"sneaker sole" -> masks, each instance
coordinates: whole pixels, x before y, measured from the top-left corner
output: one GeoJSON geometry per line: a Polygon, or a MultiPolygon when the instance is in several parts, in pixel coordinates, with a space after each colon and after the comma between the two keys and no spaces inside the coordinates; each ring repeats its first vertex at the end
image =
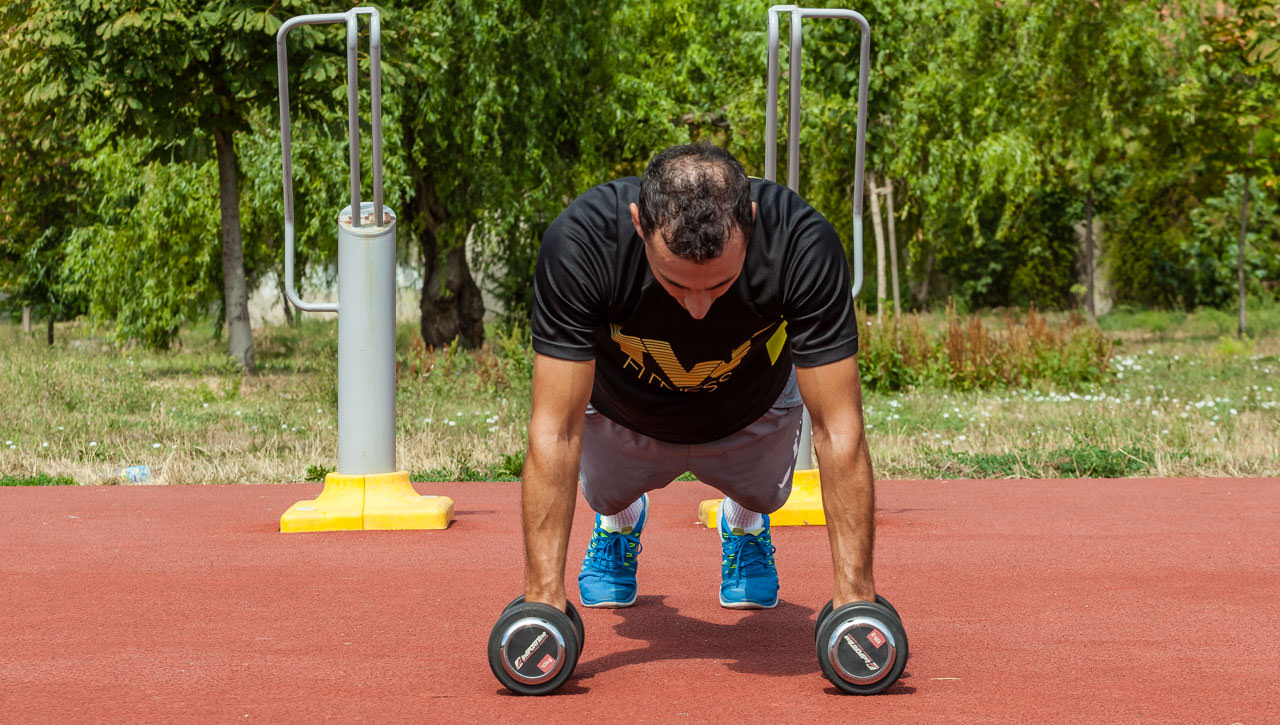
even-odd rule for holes
{"type": "Polygon", "coordinates": [[[613,601],[605,601],[594,603],[589,603],[580,598],[580,603],[582,607],[589,608],[618,609],[632,607],[636,601],[636,596],[634,596],[628,601],[623,602],[613,601]]]}
{"type": "Polygon", "coordinates": [[[720,596],[719,602],[722,607],[727,609],[744,610],[754,610],[773,609],[778,605],[779,601],[775,599],[772,604],[763,604],[752,602],[728,602],[720,596]]]}

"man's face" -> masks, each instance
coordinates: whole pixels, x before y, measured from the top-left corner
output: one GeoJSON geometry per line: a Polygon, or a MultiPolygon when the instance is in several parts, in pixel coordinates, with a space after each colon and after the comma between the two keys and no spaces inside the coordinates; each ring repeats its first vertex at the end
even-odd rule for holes
{"type": "MultiPolygon", "coordinates": [[[[660,232],[655,232],[647,237],[640,230],[637,206],[633,203],[630,208],[637,234],[644,240],[647,260],[654,276],[661,286],[695,319],[704,318],[713,302],[728,291],[739,276],[745,260],[747,240],[742,231],[735,228],[719,257],[701,262],[681,258],[670,251],[660,232]]],[[[754,217],[755,206],[753,202],[752,212],[754,217]]]]}

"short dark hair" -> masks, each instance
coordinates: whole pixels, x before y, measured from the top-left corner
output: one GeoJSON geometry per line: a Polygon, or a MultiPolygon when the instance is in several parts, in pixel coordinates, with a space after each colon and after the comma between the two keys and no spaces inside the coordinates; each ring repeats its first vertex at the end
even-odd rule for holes
{"type": "Polygon", "coordinates": [[[656,230],[662,234],[670,251],[679,257],[699,262],[719,257],[735,226],[749,239],[753,230],[750,183],[743,167],[728,151],[708,144],[689,144],[668,148],[653,158],[642,177],[637,205],[640,227],[646,238],[656,230]]]}

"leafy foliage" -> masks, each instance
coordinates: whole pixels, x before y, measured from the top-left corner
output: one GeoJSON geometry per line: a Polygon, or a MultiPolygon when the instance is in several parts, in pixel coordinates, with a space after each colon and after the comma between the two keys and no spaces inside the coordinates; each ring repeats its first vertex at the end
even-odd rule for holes
{"type": "Polygon", "coordinates": [[[68,476],[53,476],[43,473],[30,476],[17,476],[0,474],[0,486],[72,486],[77,485],[76,481],[68,476]]]}
{"type": "MultiPolygon", "coordinates": [[[[218,224],[217,198],[209,192],[217,181],[212,162],[144,162],[145,144],[124,141],[114,148],[107,147],[77,164],[101,193],[89,199],[83,217],[94,221],[71,231],[66,242],[65,272],[70,286],[87,298],[92,316],[114,322],[117,339],[131,339],[156,349],[168,348],[183,326],[202,316],[217,299],[220,260],[217,247],[209,243],[207,231],[218,224]]],[[[90,144],[105,137],[105,132],[88,133],[90,144]]]]}
{"type": "MultiPolygon", "coordinates": [[[[1272,1],[1140,3],[972,3],[959,0],[878,0],[860,8],[874,27],[868,167],[896,183],[898,232],[917,305],[1071,307],[1081,259],[1075,229],[1090,210],[1105,222],[1102,246],[1118,301],[1146,305],[1227,304],[1231,299],[1233,225],[1248,175],[1251,194],[1246,255],[1251,295],[1275,296],[1280,147],[1275,99],[1280,96],[1280,6],[1272,1]]],[[[0,305],[36,304],[61,317],[83,312],[112,321],[121,337],[164,347],[181,325],[206,315],[230,315],[217,231],[243,228],[244,279],[250,286],[281,270],[274,32],[287,16],[332,9],[310,1],[194,0],[2,0],[0,184],[5,221],[0,238],[0,305]],[[216,138],[233,139],[239,222],[214,205],[216,138]]],[[[746,1],[430,2],[384,6],[387,203],[400,214],[401,259],[422,264],[427,314],[460,306],[463,288],[450,280],[474,272],[513,321],[526,317],[532,268],[542,231],[578,192],[609,177],[639,173],[653,153],[669,144],[703,139],[729,147],[754,174],[762,174],[766,5],[746,1]]],[[[331,269],[336,251],[332,215],[345,204],[344,69],[338,28],[306,27],[290,36],[300,274],[331,269]]],[[[858,32],[850,22],[817,20],[805,22],[801,191],[848,238],[853,180],[858,32]]]]}
{"type": "Polygon", "coordinates": [[[909,315],[897,318],[889,314],[880,325],[860,313],[860,319],[867,320],[860,338],[859,365],[864,384],[871,390],[899,390],[923,384],[953,390],[1028,387],[1042,382],[1071,390],[1105,379],[1110,368],[1111,346],[1096,327],[1088,326],[1077,315],[1054,325],[1032,307],[1023,321],[1008,313],[1002,330],[993,330],[976,315],[962,317],[949,309],[945,328],[937,335],[929,336],[919,318],[909,315]]]}
{"type": "MultiPolygon", "coordinates": [[[[1182,242],[1181,251],[1187,261],[1189,284],[1185,293],[1190,304],[1217,307],[1231,304],[1237,291],[1236,265],[1241,203],[1245,180],[1241,174],[1230,174],[1226,194],[1207,199],[1190,213],[1193,235],[1182,242]]],[[[1261,281],[1280,279],[1280,217],[1275,200],[1261,194],[1255,179],[1249,179],[1251,200],[1246,241],[1245,266],[1247,292],[1261,294],[1261,281]]]]}

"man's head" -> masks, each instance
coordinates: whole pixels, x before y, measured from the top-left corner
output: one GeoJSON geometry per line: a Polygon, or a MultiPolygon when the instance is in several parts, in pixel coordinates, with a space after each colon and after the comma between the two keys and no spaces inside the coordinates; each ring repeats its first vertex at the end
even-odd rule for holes
{"type": "Polygon", "coordinates": [[[751,200],[750,184],[741,164],[726,151],[710,145],[683,145],[664,150],[652,160],[642,179],[638,202],[631,205],[632,219],[638,233],[645,242],[646,255],[656,279],[696,320],[704,317],[712,302],[727,291],[740,273],[745,256],[747,242],[753,230],[755,205],[751,200]]]}
{"type": "Polygon", "coordinates": [[[741,164],[725,150],[706,144],[690,144],[669,148],[654,157],[642,178],[638,204],[638,224],[642,238],[648,239],[657,231],[674,255],[696,262],[703,262],[720,256],[732,232],[736,230],[749,237],[753,228],[753,214],[749,181],[741,164]]]}

